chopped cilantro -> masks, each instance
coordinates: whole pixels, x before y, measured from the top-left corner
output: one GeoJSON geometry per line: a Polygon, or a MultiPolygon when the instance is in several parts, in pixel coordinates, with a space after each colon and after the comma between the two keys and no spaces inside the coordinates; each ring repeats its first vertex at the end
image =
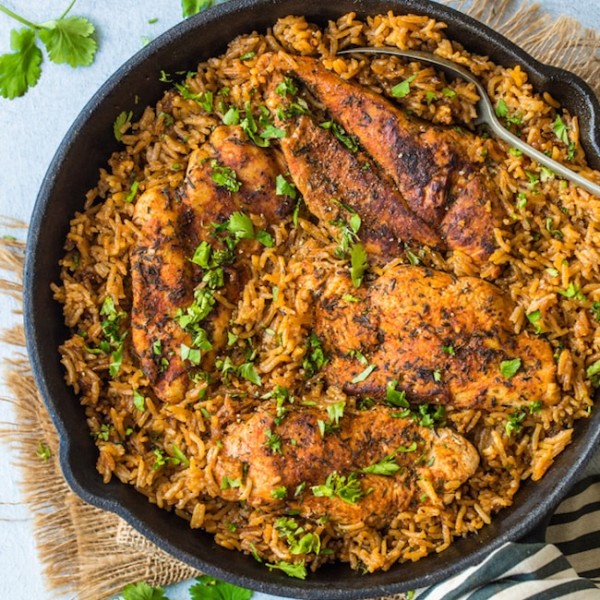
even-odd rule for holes
{"type": "Polygon", "coordinates": [[[284,561],[280,561],[276,563],[267,563],[266,565],[270,570],[277,569],[281,570],[289,576],[301,579],[305,579],[307,575],[306,567],[304,563],[292,563],[284,561]]]}
{"type": "Polygon", "coordinates": [[[278,486],[274,488],[273,488],[270,493],[271,497],[275,499],[285,499],[287,496],[287,488],[284,486],[278,486]]]}
{"type": "Polygon", "coordinates": [[[418,412],[412,413],[411,416],[419,425],[433,429],[437,426],[441,427],[445,425],[446,420],[445,409],[443,405],[431,404],[426,403],[418,405],[418,412]]]}
{"type": "Polygon", "coordinates": [[[535,333],[538,334],[542,332],[541,322],[542,315],[540,310],[536,310],[526,315],[529,322],[533,325],[535,333]]]}
{"type": "Polygon", "coordinates": [[[323,122],[319,125],[324,129],[330,130],[337,139],[352,152],[354,153],[358,152],[359,147],[357,138],[348,134],[342,126],[331,120],[323,122]]]}
{"type": "Polygon", "coordinates": [[[240,376],[250,382],[256,385],[262,385],[262,380],[255,367],[252,362],[247,362],[240,365],[237,369],[240,376]]]}
{"type": "Polygon", "coordinates": [[[219,165],[216,159],[211,159],[210,164],[212,171],[211,178],[219,187],[223,187],[231,192],[237,192],[241,187],[241,183],[237,178],[236,172],[229,167],[219,165]]]}
{"type": "Polygon", "coordinates": [[[355,376],[351,381],[352,385],[366,380],[370,375],[377,367],[373,364],[372,364],[368,366],[363,370],[363,371],[355,376]]]}
{"type": "Polygon", "coordinates": [[[417,443],[414,441],[407,447],[400,446],[393,452],[385,457],[379,462],[362,469],[362,473],[368,473],[386,476],[392,476],[403,468],[397,464],[395,457],[400,453],[408,453],[416,451],[417,447],[417,443]]]}
{"type": "Polygon", "coordinates": [[[563,296],[569,299],[573,299],[582,301],[586,301],[586,296],[582,293],[578,286],[574,282],[570,282],[569,286],[564,290],[559,290],[558,293],[563,296]]]}
{"type": "Polygon", "coordinates": [[[133,393],[133,402],[135,407],[138,411],[143,412],[145,409],[145,397],[137,390],[136,389],[133,393]]]}
{"type": "Polygon", "coordinates": [[[240,116],[239,109],[233,106],[231,106],[223,116],[222,121],[224,124],[229,126],[238,125],[240,121],[240,116]]]}
{"type": "Polygon", "coordinates": [[[214,5],[214,0],[181,0],[182,16],[185,18],[192,16],[214,5]]]}
{"type": "Polygon", "coordinates": [[[265,432],[266,439],[265,446],[270,449],[273,453],[282,454],[282,444],[281,437],[277,434],[273,433],[271,429],[267,429],[265,432]]]}
{"type": "Polygon", "coordinates": [[[590,381],[591,385],[594,387],[600,387],[600,359],[589,365],[586,371],[586,375],[590,381]]]}
{"type": "Polygon", "coordinates": [[[123,130],[125,126],[130,124],[133,117],[132,111],[127,112],[123,110],[116,118],[113,124],[113,130],[114,136],[117,141],[122,141],[122,136],[123,130]]]}
{"type": "Polygon", "coordinates": [[[508,436],[510,436],[514,433],[519,433],[522,429],[522,423],[525,419],[526,415],[525,411],[515,411],[510,415],[508,420],[505,426],[505,430],[508,436]]]}
{"type": "Polygon", "coordinates": [[[505,379],[510,379],[515,376],[521,367],[522,363],[520,358],[515,358],[508,360],[502,361],[500,365],[500,369],[501,373],[505,379]]]}
{"type": "Polygon", "coordinates": [[[322,344],[317,335],[312,331],[308,338],[308,346],[303,363],[303,367],[307,378],[311,377],[317,373],[322,367],[326,365],[328,361],[322,348],[322,344]]]}
{"type": "Polygon", "coordinates": [[[404,391],[395,389],[399,381],[396,380],[392,380],[387,383],[386,388],[386,403],[392,406],[396,407],[405,408],[411,407],[406,399],[406,394],[404,391]]]}
{"type": "Polygon", "coordinates": [[[354,243],[351,248],[350,252],[351,262],[351,279],[354,287],[359,288],[362,282],[364,273],[367,268],[367,254],[363,245],[359,243],[354,243]]]}
{"type": "Polygon", "coordinates": [[[126,203],[132,203],[135,198],[137,194],[140,183],[140,182],[136,180],[133,183],[128,194],[124,199],[125,204],[126,203]]]}
{"type": "Polygon", "coordinates": [[[223,491],[224,490],[235,488],[240,488],[242,485],[241,479],[237,478],[233,479],[226,476],[223,476],[221,480],[220,487],[223,491]]]}
{"type": "Polygon", "coordinates": [[[442,90],[443,95],[451,100],[457,97],[457,92],[448,87],[444,87],[442,90]]]}
{"type": "Polygon", "coordinates": [[[296,186],[292,183],[288,182],[282,174],[278,174],[276,178],[276,194],[286,196],[292,199],[292,200],[296,199],[298,194],[296,186]]]}
{"type": "Polygon", "coordinates": [[[353,472],[346,476],[340,475],[336,470],[327,477],[325,484],[310,487],[313,495],[319,497],[338,497],[350,504],[355,504],[371,490],[363,493],[357,473],[353,472]]]}
{"type": "Polygon", "coordinates": [[[415,73],[394,86],[391,90],[391,95],[397,98],[402,98],[408,95],[410,91],[410,85],[417,77],[419,73],[415,73]]]}
{"type": "Polygon", "coordinates": [[[552,128],[555,134],[559,140],[566,144],[569,144],[569,127],[565,124],[560,115],[558,115],[553,123],[552,128]]]}
{"type": "Polygon", "coordinates": [[[286,76],[275,88],[275,92],[279,95],[283,97],[288,96],[288,95],[292,97],[296,96],[298,92],[298,88],[294,82],[291,78],[286,76]]]}

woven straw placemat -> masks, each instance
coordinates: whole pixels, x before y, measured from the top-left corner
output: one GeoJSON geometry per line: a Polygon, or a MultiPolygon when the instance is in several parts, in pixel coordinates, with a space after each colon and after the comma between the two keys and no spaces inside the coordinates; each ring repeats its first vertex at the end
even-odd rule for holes
{"type": "MultiPolygon", "coordinates": [[[[4,365],[7,382],[12,392],[11,402],[14,408],[14,422],[0,426],[0,439],[12,447],[17,457],[16,466],[20,469],[23,497],[33,515],[36,541],[48,588],[58,593],[72,594],[79,600],[105,600],[118,593],[128,582],[143,581],[155,585],[165,585],[198,575],[195,570],[164,553],[118,517],[86,504],[71,491],[63,478],[58,461],[58,437],[36,388],[26,354],[23,329],[20,325],[3,333],[3,342],[15,346],[13,357],[4,365]],[[48,460],[32,460],[41,445],[49,448],[51,455],[48,460]]],[[[554,20],[543,14],[536,5],[516,5],[510,0],[475,0],[466,12],[509,38],[541,61],[568,69],[580,75],[600,94],[600,33],[586,29],[571,19],[564,17],[554,20]]],[[[0,281],[0,292],[21,301],[24,242],[4,238],[0,243],[0,268],[5,276],[0,281]]],[[[14,228],[25,226],[12,222],[14,228]]],[[[447,2],[461,7],[463,3],[447,2]]]]}

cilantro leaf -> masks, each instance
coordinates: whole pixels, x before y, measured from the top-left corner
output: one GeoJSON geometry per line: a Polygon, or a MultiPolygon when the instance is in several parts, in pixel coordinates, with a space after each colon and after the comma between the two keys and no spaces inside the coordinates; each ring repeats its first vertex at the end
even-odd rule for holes
{"type": "Polygon", "coordinates": [[[351,381],[352,385],[366,380],[370,375],[377,367],[373,364],[372,364],[368,366],[363,370],[363,371],[355,376],[351,381]]]}
{"type": "Polygon", "coordinates": [[[306,567],[304,563],[291,563],[284,561],[279,561],[279,562],[272,564],[267,563],[266,567],[267,566],[270,570],[277,569],[281,570],[289,576],[301,579],[305,579],[307,574],[306,567]]]}
{"type": "Polygon", "coordinates": [[[220,581],[208,576],[204,575],[196,578],[197,583],[193,585],[189,588],[190,600],[250,600],[253,595],[253,591],[242,588],[226,582],[220,581]]]}
{"type": "Polygon", "coordinates": [[[186,18],[194,15],[214,5],[214,0],[181,0],[182,15],[186,18]]]}
{"type": "Polygon", "coordinates": [[[521,358],[514,358],[514,359],[502,361],[500,367],[501,372],[503,376],[507,379],[511,379],[518,372],[521,367],[521,358]]]}
{"type": "Polygon", "coordinates": [[[391,95],[397,98],[402,98],[408,95],[410,91],[410,85],[416,78],[418,74],[413,74],[413,75],[405,79],[396,85],[391,89],[391,95]]]}
{"type": "Polygon", "coordinates": [[[566,144],[569,144],[569,127],[565,124],[560,115],[558,115],[553,123],[552,128],[555,134],[559,140],[566,144]]]}
{"type": "Polygon", "coordinates": [[[160,587],[153,587],[143,582],[128,584],[121,592],[123,600],[169,600],[168,598],[164,593],[164,589],[160,587]]]}
{"type": "Polygon", "coordinates": [[[351,263],[351,277],[354,287],[359,288],[362,282],[364,273],[367,268],[367,254],[363,245],[359,243],[354,243],[350,251],[351,263]]]}
{"type": "Polygon", "coordinates": [[[94,25],[87,19],[80,17],[71,17],[60,19],[43,24],[38,35],[46,47],[50,60],[58,64],[67,63],[72,67],[87,66],[93,62],[97,48],[97,44],[93,36],[95,29],[94,25]]]}
{"type": "Polygon", "coordinates": [[[133,116],[133,114],[130,110],[129,112],[123,111],[116,118],[113,124],[113,130],[114,136],[117,141],[121,141],[122,137],[122,130],[125,125],[130,123],[133,116]]]}
{"type": "Polygon", "coordinates": [[[0,56],[0,95],[5,98],[12,99],[22,96],[32,87],[36,85],[41,73],[42,51],[35,45],[35,32],[29,29],[11,30],[11,48],[15,53],[8,53],[0,56]]]}

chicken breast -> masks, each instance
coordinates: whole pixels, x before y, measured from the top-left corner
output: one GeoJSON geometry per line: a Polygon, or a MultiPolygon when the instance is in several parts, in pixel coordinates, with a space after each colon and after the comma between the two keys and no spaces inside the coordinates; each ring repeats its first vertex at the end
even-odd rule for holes
{"type": "MultiPolygon", "coordinates": [[[[135,206],[134,221],[139,230],[139,237],[131,252],[133,298],[132,317],[132,342],[144,372],[149,379],[158,397],[166,402],[178,402],[183,398],[199,365],[185,357],[182,348],[194,346],[194,339],[178,317],[197,301],[198,293],[207,287],[206,270],[190,261],[201,241],[210,244],[213,252],[226,251],[226,245],[214,227],[223,223],[236,211],[257,216],[265,226],[278,222],[292,210],[290,198],[276,195],[276,177],[281,171],[273,154],[252,144],[239,127],[217,127],[208,141],[191,155],[184,185],[174,193],[155,188],[145,191],[135,206]]],[[[201,325],[206,331],[209,343],[203,346],[202,368],[210,369],[215,353],[226,344],[226,331],[232,310],[248,277],[244,257],[258,251],[261,245],[255,240],[243,239],[238,243],[232,256],[223,263],[223,286],[218,290],[221,301],[215,301],[209,315],[203,319],[201,325]]]]}
{"type": "MultiPolygon", "coordinates": [[[[279,53],[275,59],[281,71],[296,77],[325,108],[336,122],[350,135],[355,136],[364,150],[395,183],[406,204],[418,219],[435,230],[450,249],[462,251],[479,263],[489,258],[495,247],[494,227],[500,224],[502,214],[499,201],[489,181],[467,158],[462,139],[474,134],[444,129],[408,116],[394,104],[383,97],[359,85],[344,80],[328,70],[316,59],[279,53]]],[[[387,222],[398,210],[397,201],[389,194],[380,204],[380,220],[387,222]]],[[[346,174],[346,178],[363,177],[355,171],[346,174]]],[[[336,165],[326,162],[326,167],[336,169],[336,165]]],[[[317,153],[312,160],[319,161],[317,153]]]]}
{"type": "Polygon", "coordinates": [[[418,481],[428,481],[439,494],[455,490],[475,472],[479,463],[478,452],[466,439],[446,428],[435,430],[420,426],[411,419],[394,418],[386,408],[376,407],[370,410],[344,414],[337,425],[330,423],[327,411],[314,408],[295,409],[279,420],[267,410],[255,412],[246,422],[232,425],[222,439],[223,444],[214,469],[219,497],[235,502],[250,484],[252,489],[245,499],[251,506],[267,506],[285,503],[305,517],[317,519],[326,515],[334,522],[344,524],[363,522],[376,527],[384,527],[402,510],[412,503],[419,503],[422,492],[418,481]],[[373,467],[383,461],[388,467],[373,467]]]}
{"type": "Polygon", "coordinates": [[[545,340],[526,332],[515,335],[510,318],[515,305],[495,286],[478,278],[466,277],[455,278],[445,273],[415,266],[399,266],[389,269],[357,296],[348,275],[342,274],[322,283],[316,308],[315,331],[329,356],[329,362],[320,374],[330,384],[341,388],[348,394],[385,399],[388,382],[395,381],[396,389],[403,391],[411,402],[439,403],[465,409],[476,408],[491,410],[498,406],[521,407],[537,400],[551,406],[560,399],[552,348],[545,340]],[[372,367],[368,377],[360,377],[367,364],[372,367]]]}
{"type": "Polygon", "coordinates": [[[340,226],[347,222],[350,216],[349,209],[359,214],[362,220],[360,236],[368,252],[389,259],[398,255],[403,249],[403,243],[425,245],[440,248],[445,246],[439,236],[408,207],[392,180],[385,176],[371,159],[362,152],[353,153],[328,131],[317,125],[311,117],[301,115],[292,125],[288,123],[289,135],[280,141],[291,176],[302,195],[309,210],[323,223],[328,225],[334,237],[340,237],[340,226]]]}

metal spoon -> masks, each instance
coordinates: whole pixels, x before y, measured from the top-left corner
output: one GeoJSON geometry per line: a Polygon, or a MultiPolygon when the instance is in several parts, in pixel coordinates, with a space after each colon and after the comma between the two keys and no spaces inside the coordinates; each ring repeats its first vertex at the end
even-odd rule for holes
{"type": "Polygon", "coordinates": [[[445,71],[463,78],[476,86],[480,98],[477,104],[478,117],[474,123],[486,123],[498,137],[562,177],[569,180],[593,194],[600,197],[600,185],[596,184],[579,174],[534,148],[506,129],[497,118],[493,105],[485,89],[479,80],[467,69],[451,61],[426,52],[407,50],[385,47],[378,48],[374,47],[359,47],[341,51],[337,54],[363,53],[368,54],[387,54],[400,56],[434,64],[440,67],[445,71]]]}

